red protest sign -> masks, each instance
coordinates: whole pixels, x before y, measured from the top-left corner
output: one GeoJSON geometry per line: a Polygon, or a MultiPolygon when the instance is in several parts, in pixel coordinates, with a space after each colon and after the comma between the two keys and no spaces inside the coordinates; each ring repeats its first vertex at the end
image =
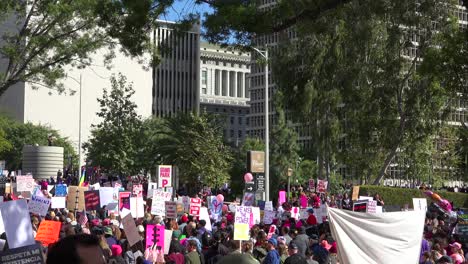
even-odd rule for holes
{"type": "Polygon", "coordinates": [[[36,235],[35,240],[40,241],[44,246],[48,246],[50,244],[54,243],[59,240],[59,235],[61,227],[61,222],[45,220],[43,221],[42,221],[40,225],[36,235]]]}

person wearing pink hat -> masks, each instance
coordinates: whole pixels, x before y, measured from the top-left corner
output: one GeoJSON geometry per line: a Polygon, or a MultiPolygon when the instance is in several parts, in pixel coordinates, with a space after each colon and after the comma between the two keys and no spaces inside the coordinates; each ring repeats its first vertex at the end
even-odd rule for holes
{"type": "Polygon", "coordinates": [[[457,242],[455,242],[449,245],[450,246],[453,253],[453,254],[449,256],[452,258],[454,264],[461,264],[465,263],[465,259],[461,244],[457,242]]]}
{"type": "Polygon", "coordinates": [[[120,245],[114,244],[111,248],[112,255],[109,260],[109,263],[122,264],[126,263],[122,256],[122,248],[120,245]]]}

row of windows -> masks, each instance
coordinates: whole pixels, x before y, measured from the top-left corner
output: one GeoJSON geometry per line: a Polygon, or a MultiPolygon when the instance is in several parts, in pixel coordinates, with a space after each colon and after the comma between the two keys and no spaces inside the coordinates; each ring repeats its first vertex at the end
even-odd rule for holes
{"type": "Polygon", "coordinates": [[[218,60],[214,61],[215,60],[202,60],[202,64],[209,65],[217,65],[217,66],[221,65],[225,67],[239,68],[242,69],[249,69],[250,67],[251,66],[245,63],[240,63],[228,62],[224,61],[222,62],[218,60]]]}
{"type": "MultiPolygon", "coordinates": [[[[229,132],[229,138],[234,139],[236,134],[234,129],[231,129],[229,132]]],[[[243,134],[244,135],[242,130],[237,130],[237,138],[239,139],[243,138],[243,134]]],[[[227,131],[225,128],[223,131],[223,136],[224,138],[228,138],[227,131]]]]}

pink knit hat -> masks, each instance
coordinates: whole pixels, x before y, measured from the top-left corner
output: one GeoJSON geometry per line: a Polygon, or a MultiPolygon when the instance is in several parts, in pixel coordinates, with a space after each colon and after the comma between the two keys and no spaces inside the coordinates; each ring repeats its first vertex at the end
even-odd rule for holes
{"type": "Polygon", "coordinates": [[[112,256],[120,256],[122,253],[122,249],[120,245],[119,245],[114,244],[113,246],[112,244],[111,250],[112,252],[112,256]]]}

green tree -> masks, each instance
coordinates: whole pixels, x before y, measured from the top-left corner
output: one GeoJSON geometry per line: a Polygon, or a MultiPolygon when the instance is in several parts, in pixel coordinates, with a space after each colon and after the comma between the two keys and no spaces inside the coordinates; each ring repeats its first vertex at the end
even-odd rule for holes
{"type": "Polygon", "coordinates": [[[300,162],[298,168],[297,172],[295,172],[295,179],[297,179],[299,184],[308,184],[309,179],[314,179],[315,181],[318,177],[318,170],[316,161],[305,159],[300,162]]]}
{"type": "Polygon", "coordinates": [[[65,66],[82,67],[89,66],[92,62],[92,54],[97,50],[105,47],[108,53],[105,59],[109,61],[114,55],[114,51],[118,48],[139,59],[143,59],[143,55],[148,51],[152,54],[150,63],[157,63],[157,53],[151,41],[149,32],[156,24],[157,18],[174,2],[173,0],[155,1],[150,0],[128,1],[100,0],[68,0],[64,1],[50,0],[2,0],[0,4],[0,24],[2,28],[0,35],[2,42],[0,49],[0,59],[5,66],[5,70],[0,73],[0,96],[9,88],[19,82],[28,82],[34,85],[65,91],[60,79],[66,76],[65,66]]]}
{"type": "Polygon", "coordinates": [[[229,148],[223,143],[223,139],[221,131],[222,125],[216,121],[216,119],[206,114],[196,115],[192,113],[185,114],[181,113],[173,117],[167,118],[163,124],[159,146],[164,163],[177,166],[180,170],[181,180],[190,186],[195,187],[197,183],[212,187],[217,188],[230,181],[229,172],[231,165],[232,156],[229,148]]]}
{"type": "Polygon", "coordinates": [[[87,153],[87,158],[94,166],[102,166],[104,170],[123,176],[127,176],[131,174],[135,174],[139,172],[140,168],[135,162],[137,154],[141,145],[137,145],[137,140],[141,132],[142,126],[142,122],[136,111],[137,105],[131,101],[134,91],[131,83],[127,83],[125,75],[111,76],[111,91],[104,90],[103,97],[98,100],[100,107],[100,112],[96,113],[102,119],[101,123],[92,126],[90,141],[84,143],[83,146],[87,153]]]}
{"type": "Polygon", "coordinates": [[[0,127],[2,127],[4,143],[2,149],[0,149],[0,159],[5,160],[6,162],[6,168],[11,171],[22,169],[22,150],[25,145],[29,145],[48,146],[48,136],[50,135],[55,138],[53,145],[65,148],[64,149],[64,163],[65,167],[69,156],[71,156],[73,161],[73,166],[76,170],[78,167],[78,156],[76,153],[75,149],[68,138],[61,137],[58,132],[52,128],[40,125],[34,125],[30,123],[23,124],[5,116],[0,116],[0,127]]]}

